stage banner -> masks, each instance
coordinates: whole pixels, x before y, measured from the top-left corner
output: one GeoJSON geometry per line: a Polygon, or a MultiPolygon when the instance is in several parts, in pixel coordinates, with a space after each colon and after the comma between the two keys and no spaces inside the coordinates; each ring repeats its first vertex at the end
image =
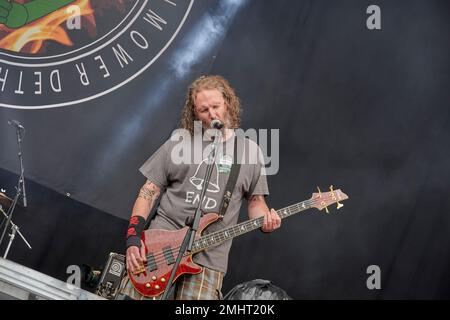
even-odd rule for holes
{"type": "Polygon", "coordinates": [[[192,80],[209,72],[229,28],[247,1],[141,0],[54,0],[10,1],[0,0],[0,133],[1,139],[0,168],[19,173],[16,131],[18,123],[24,128],[22,142],[25,177],[77,200],[122,218],[127,218],[140,185],[146,181],[137,170],[177,126],[187,87],[192,80]]]}

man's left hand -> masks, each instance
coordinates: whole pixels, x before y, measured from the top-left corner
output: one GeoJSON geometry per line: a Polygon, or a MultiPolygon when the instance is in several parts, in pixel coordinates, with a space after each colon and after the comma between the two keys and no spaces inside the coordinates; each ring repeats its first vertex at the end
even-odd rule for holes
{"type": "Polygon", "coordinates": [[[263,232],[271,232],[277,229],[281,226],[281,219],[275,210],[276,209],[270,209],[272,210],[266,212],[264,216],[264,220],[263,225],[261,228],[263,232]]]}

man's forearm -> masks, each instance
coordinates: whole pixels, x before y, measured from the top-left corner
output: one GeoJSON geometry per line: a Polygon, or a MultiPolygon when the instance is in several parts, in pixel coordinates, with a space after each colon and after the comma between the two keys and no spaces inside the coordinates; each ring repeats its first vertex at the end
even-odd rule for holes
{"type": "Polygon", "coordinates": [[[281,226],[281,219],[277,212],[273,209],[269,210],[265,200],[264,196],[259,195],[255,196],[252,196],[249,202],[248,209],[248,214],[250,219],[254,219],[259,217],[264,216],[264,220],[261,229],[265,233],[273,231],[281,226]]]}
{"type": "Polygon", "coordinates": [[[156,185],[151,182],[147,182],[140,190],[132,211],[132,216],[139,215],[147,219],[148,216],[160,194],[160,189],[156,185]]]}
{"type": "Polygon", "coordinates": [[[260,196],[258,195],[256,196],[252,196],[250,200],[249,201],[248,208],[248,212],[249,218],[253,219],[259,217],[264,216],[267,211],[269,211],[269,209],[265,201],[264,196],[260,196]]]}
{"type": "Polygon", "coordinates": [[[156,200],[159,196],[161,190],[156,185],[149,181],[140,189],[138,197],[135,202],[130,219],[130,222],[127,230],[126,243],[127,248],[132,247],[141,247],[141,241],[140,236],[145,227],[145,223],[150,212],[154,205],[156,200]]]}

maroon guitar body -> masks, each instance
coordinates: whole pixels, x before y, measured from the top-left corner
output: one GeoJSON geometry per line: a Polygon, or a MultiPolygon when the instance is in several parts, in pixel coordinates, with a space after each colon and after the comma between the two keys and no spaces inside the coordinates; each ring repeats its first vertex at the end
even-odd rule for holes
{"type": "MultiPolygon", "coordinates": [[[[179,230],[171,231],[156,229],[150,229],[143,232],[141,237],[145,245],[146,249],[147,262],[142,269],[135,271],[134,273],[128,272],[131,281],[136,290],[145,297],[155,297],[161,295],[165,290],[173,268],[172,266],[176,260],[179,248],[180,248],[189,227],[185,227],[179,230]]],[[[192,254],[183,257],[177,270],[175,275],[174,282],[180,276],[184,274],[199,274],[203,268],[192,261],[192,254]]],[[[218,214],[214,213],[210,213],[203,216],[200,221],[198,230],[195,238],[199,239],[201,234],[206,227],[218,219],[218,214]]]]}

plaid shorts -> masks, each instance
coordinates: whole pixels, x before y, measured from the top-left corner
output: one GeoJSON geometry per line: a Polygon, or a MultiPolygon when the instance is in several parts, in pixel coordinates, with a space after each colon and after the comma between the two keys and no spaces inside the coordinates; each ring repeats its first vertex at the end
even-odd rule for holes
{"type": "MultiPolygon", "coordinates": [[[[198,274],[186,274],[178,278],[175,285],[171,299],[174,295],[176,300],[219,300],[223,298],[221,291],[222,284],[224,273],[204,267],[203,268],[202,272],[198,274]]],[[[127,274],[122,280],[118,293],[129,297],[135,300],[157,300],[161,299],[162,295],[152,298],[142,296],[136,291],[127,274]]]]}

